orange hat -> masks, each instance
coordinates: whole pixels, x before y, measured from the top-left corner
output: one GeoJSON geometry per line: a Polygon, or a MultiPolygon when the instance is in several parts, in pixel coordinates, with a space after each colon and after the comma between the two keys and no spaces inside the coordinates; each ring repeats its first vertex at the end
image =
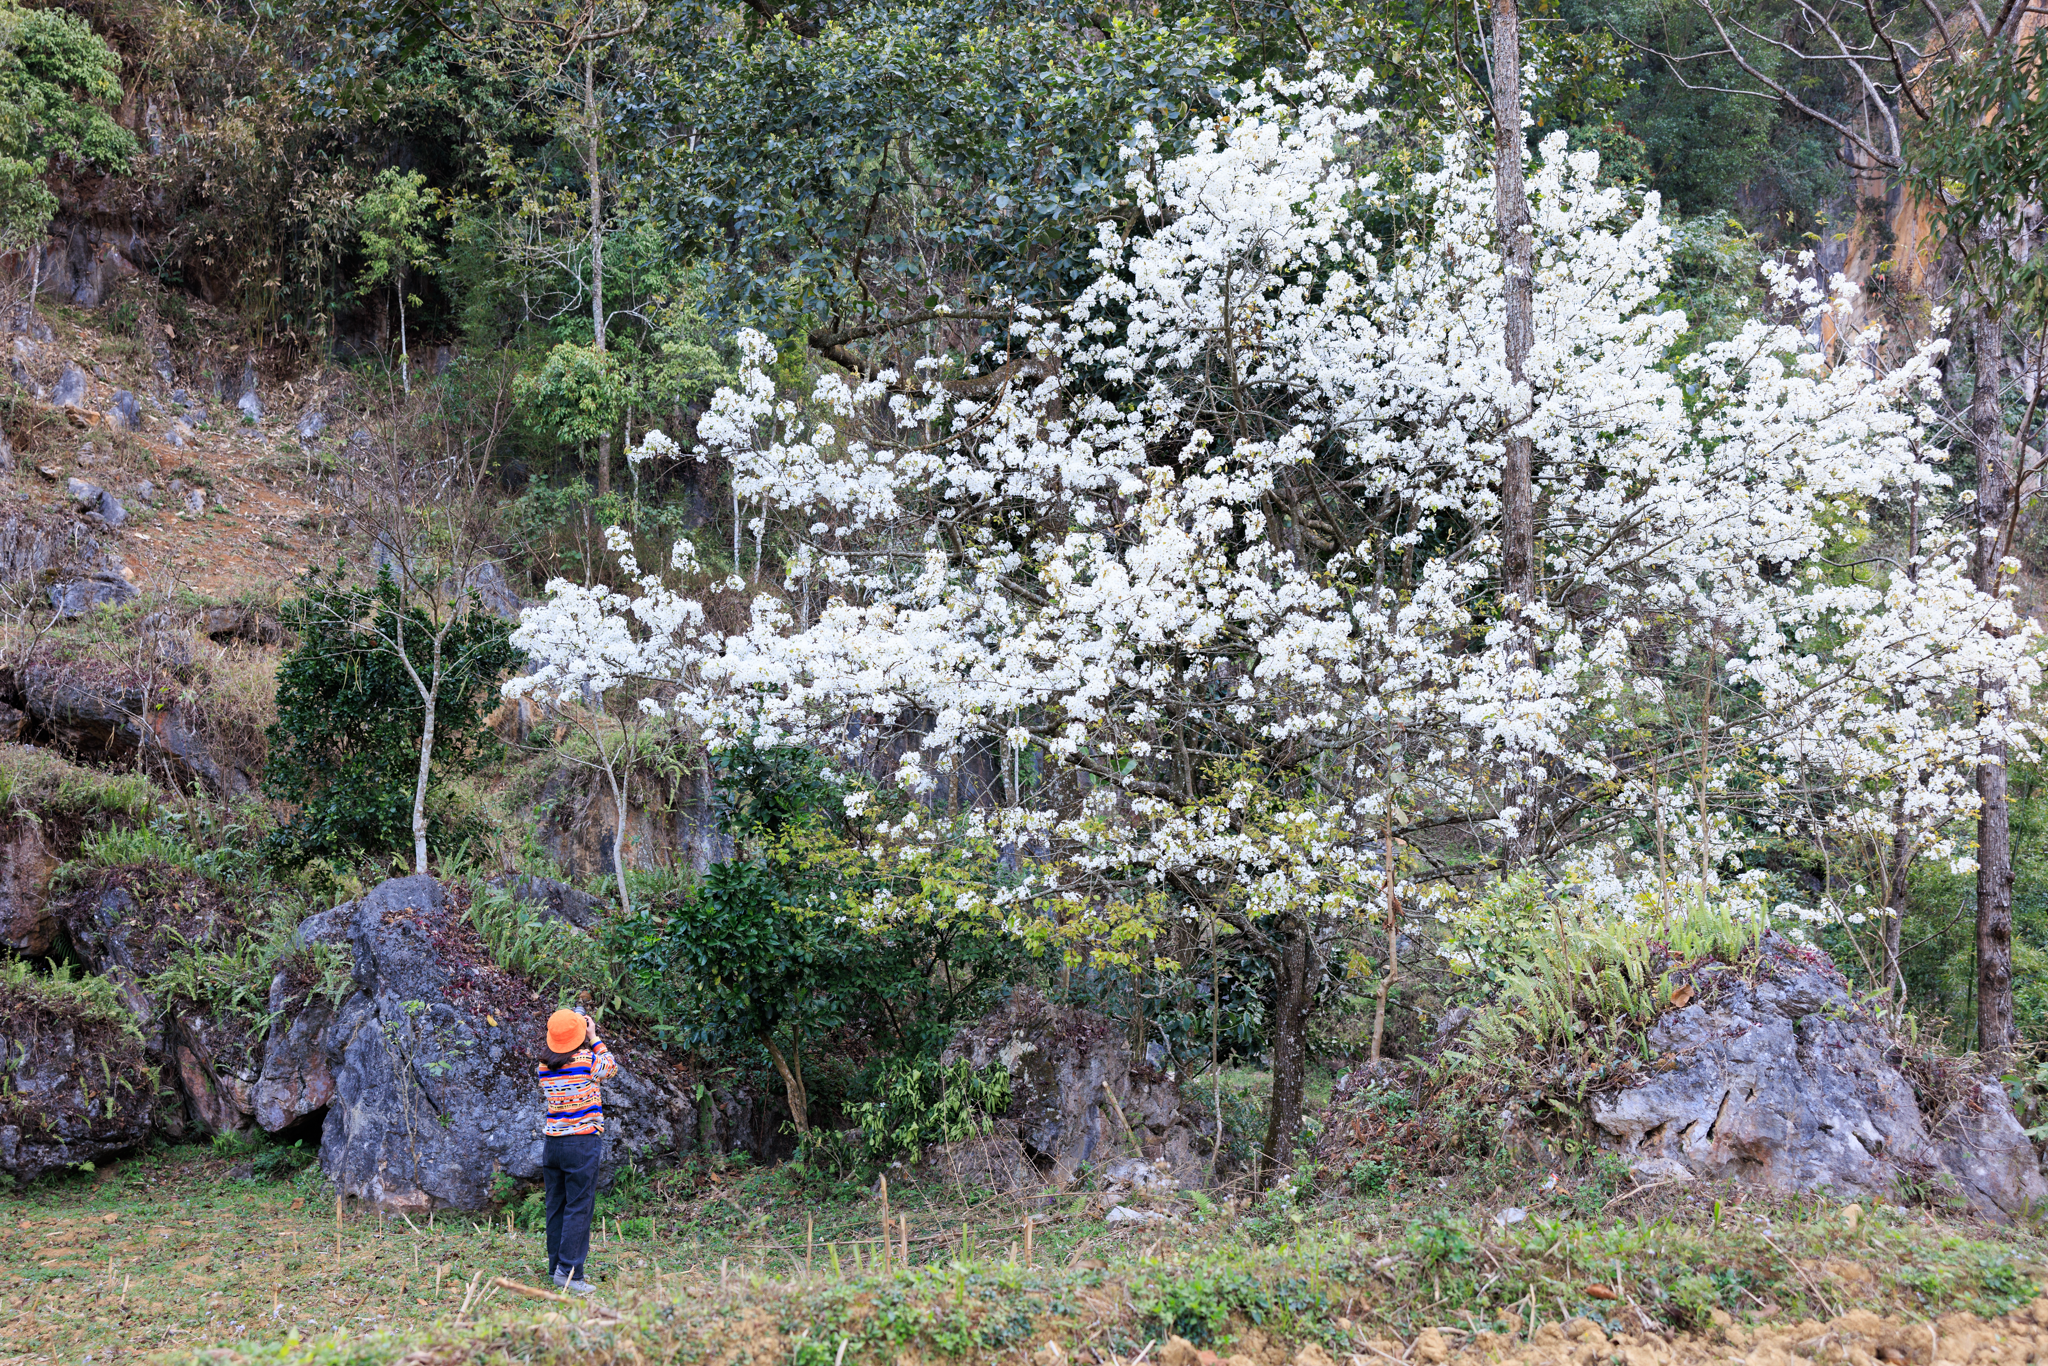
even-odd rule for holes
{"type": "Polygon", "coordinates": [[[550,1050],[556,1053],[571,1053],[584,1042],[586,1023],[584,1016],[573,1010],[559,1009],[550,1016],[547,1023],[547,1043],[550,1050]]]}

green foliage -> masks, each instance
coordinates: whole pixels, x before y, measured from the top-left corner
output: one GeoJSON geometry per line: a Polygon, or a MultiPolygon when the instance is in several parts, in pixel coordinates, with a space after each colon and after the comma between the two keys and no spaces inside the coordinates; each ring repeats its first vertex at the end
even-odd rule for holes
{"type": "Polygon", "coordinates": [[[980,6],[941,1],[908,7],[867,5],[830,18],[811,35],[777,23],[751,33],[734,26],[705,29],[661,74],[662,116],[673,127],[701,130],[688,142],[671,138],[650,157],[670,238],[689,257],[717,262],[719,289],[742,314],[759,319],[839,324],[930,309],[943,286],[978,301],[997,295],[1026,300],[1070,297],[1089,267],[1095,225],[1123,195],[1121,144],[1136,121],[1147,118],[1171,136],[1214,108],[1212,92],[1233,56],[1236,41],[1206,17],[1154,18],[1142,10],[1119,13],[1099,40],[1054,16],[1012,12],[995,25],[980,6]]]}
{"type": "Polygon", "coordinates": [[[592,444],[618,428],[628,396],[620,369],[610,354],[599,354],[592,345],[561,341],[552,348],[537,372],[519,377],[517,392],[541,427],[566,443],[592,444]]]}
{"type": "Polygon", "coordinates": [[[18,1012],[26,1009],[88,1029],[111,1029],[139,1044],[143,1037],[140,1026],[114,979],[88,974],[77,974],[70,963],[61,963],[44,973],[25,961],[16,960],[0,965],[0,1025],[4,1025],[18,1012]]]}
{"type": "Polygon", "coordinates": [[[887,1048],[907,1058],[935,1052],[950,1023],[986,1003],[1015,962],[1015,948],[993,931],[905,923],[863,927],[851,915],[868,874],[845,815],[844,789],[813,751],[741,745],[717,755],[722,828],[735,840],[736,856],[714,866],[693,886],[642,906],[612,937],[659,1032],[680,1045],[723,1051],[764,1049],[775,1063],[796,1108],[806,1104],[805,1051],[835,1030],[859,1025],[881,1036],[887,1048]]]}
{"type": "Polygon", "coordinates": [[[1260,1276],[1252,1269],[1227,1265],[1196,1266],[1147,1288],[1140,1308],[1161,1337],[1178,1335],[1202,1347],[1221,1342],[1235,1320],[1273,1331],[1284,1331],[1328,1317],[1333,1311],[1326,1289],[1299,1275],[1260,1276]]]}
{"type": "Polygon", "coordinates": [[[862,1157],[877,1167],[898,1158],[914,1158],[929,1143],[958,1141],[987,1135],[991,1118],[1005,1113],[1010,1102],[1009,1072],[998,1064],[977,1073],[964,1058],[947,1067],[935,1062],[886,1058],[869,1086],[872,1099],[851,1106],[850,1116],[861,1131],[862,1157]]]}
{"type": "Polygon", "coordinates": [[[268,993],[280,971],[302,988],[296,999],[322,999],[337,1007],[355,990],[352,952],[344,943],[304,943],[296,933],[305,909],[293,901],[272,901],[268,918],[196,942],[170,926],[161,931],[169,950],[164,966],[144,979],[145,990],[155,999],[182,1002],[200,1010],[233,1018],[253,1034],[267,1030],[272,1021],[268,993]]]}
{"type": "Polygon", "coordinates": [[[528,981],[544,998],[552,996],[556,1006],[581,1006],[594,1014],[628,1007],[625,988],[612,957],[600,938],[517,900],[509,887],[478,886],[473,889],[466,915],[499,967],[528,981]]]}
{"type": "Polygon", "coordinates": [[[120,58],[82,19],[59,8],[25,9],[15,0],[0,0],[0,250],[23,248],[41,236],[58,204],[40,178],[61,164],[112,173],[125,171],[138,149],[134,136],[107,114],[107,107],[121,103],[120,58]]]}
{"type": "Polygon", "coordinates": [[[1977,239],[1986,232],[2005,239],[2048,181],[2048,30],[2037,29],[2021,42],[1990,42],[1971,34],[1981,49],[1961,59],[1930,64],[1929,80],[1933,117],[1912,121],[1914,177],[1922,199],[1942,223],[1949,241],[1967,251],[1972,286],[1986,292],[1994,308],[2023,315],[2027,332],[2048,323],[2048,267],[2039,251],[1982,248],[1977,239]]]}
{"type": "Polygon", "coordinates": [[[0,806],[35,815],[38,819],[139,821],[147,818],[163,795],[143,775],[135,772],[114,773],[72,764],[48,749],[0,745],[0,806]]]}
{"type": "MultiPolygon", "coordinates": [[[[351,584],[339,564],[331,575],[309,574],[302,597],[286,604],[280,615],[302,641],[278,670],[277,721],[269,728],[270,760],[264,779],[266,793],[299,805],[292,822],[272,836],[268,846],[277,860],[289,864],[311,856],[393,850],[408,844],[425,706],[412,677],[431,678],[434,624],[424,607],[407,601],[387,569],[369,587],[351,584]],[[404,640],[404,658],[393,642],[404,640]]],[[[497,751],[483,718],[496,703],[495,683],[517,660],[508,625],[471,602],[450,627],[439,652],[445,677],[435,706],[434,773],[470,768],[497,751]]],[[[451,834],[443,820],[429,837],[441,842],[451,834]]]]}
{"type": "Polygon", "coordinates": [[[426,233],[439,201],[439,193],[427,185],[424,173],[385,168],[357,201],[364,266],[358,277],[358,287],[367,292],[389,283],[402,290],[407,276],[415,270],[431,268],[434,260],[433,243],[426,233]]]}

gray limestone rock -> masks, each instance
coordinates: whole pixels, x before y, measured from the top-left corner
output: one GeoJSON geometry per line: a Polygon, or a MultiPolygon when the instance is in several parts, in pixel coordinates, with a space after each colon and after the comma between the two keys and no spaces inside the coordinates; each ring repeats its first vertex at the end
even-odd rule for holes
{"type": "Polygon", "coordinates": [[[310,441],[318,437],[324,429],[326,424],[324,413],[316,410],[303,414],[295,429],[299,441],[310,441]]]}
{"type": "Polygon", "coordinates": [[[1051,1004],[1030,989],[1018,988],[1003,1007],[960,1033],[941,1055],[945,1064],[964,1057],[976,1070],[1000,1063],[1009,1072],[1012,1100],[1004,1118],[1024,1150],[1054,1188],[1066,1189],[1084,1164],[1138,1156],[1163,1178],[1185,1187],[1200,1183],[1212,1143],[1199,1113],[1185,1108],[1175,1082],[1165,1073],[1131,1057],[1124,1026],[1089,1011],[1051,1004]]]}
{"type": "MultiPolygon", "coordinates": [[[[82,761],[131,765],[141,756],[151,772],[222,797],[237,797],[251,790],[255,779],[232,752],[218,749],[203,704],[183,698],[177,681],[151,675],[119,674],[108,680],[53,665],[31,664],[18,673],[22,705],[39,732],[59,751],[82,761]]],[[[137,595],[122,579],[125,597],[111,596],[101,601],[124,601],[137,595]]],[[[79,582],[113,586],[112,575],[79,582]]]]}
{"type": "MultiPolygon", "coordinates": [[[[283,1035],[254,1086],[258,1112],[270,1124],[326,1106],[320,1161],[339,1191],[397,1209],[476,1208],[487,1202],[497,1173],[532,1179],[538,1173],[542,1147],[540,1096],[532,1075],[534,1037],[550,1003],[487,963],[465,961],[451,946],[465,942],[466,928],[442,885],[430,878],[410,877],[383,882],[361,899],[308,919],[299,932],[309,942],[345,943],[352,957],[356,990],[319,1028],[283,1035]]],[[[692,1089],[663,1061],[617,1045],[621,1071],[603,1084],[608,1131],[601,1181],[629,1158],[643,1162],[696,1145],[700,1116],[692,1089]]]]}
{"type": "Polygon", "coordinates": [[[48,1001],[29,977],[0,984],[0,1048],[9,1060],[9,1105],[0,1120],[0,1171],[19,1181],[31,1181],[49,1172],[134,1151],[148,1139],[155,1087],[142,1047],[115,1012],[80,1012],[74,1007],[48,1001]]]}
{"type": "Polygon", "coordinates": [[[118,527],[125,522],[127,514],[124,506],[116,496],[90,481],[73,477],[67,481],[67,492],[82,512],[98,515],[109,527],[118,527]]]}
{"type": "Polygon", "coordinates": [[[118,429],[128,431],[139,430],[141,422],[141,412],[138,400],[130,390],[116,390],[110,399],[109,415],[118,429]]]}
{"type": "Polygon", "coordinates": [[[126,602],[138,596],[137,590],[117,572],[107,571],[51,585],[47,596],[62,620],[86,615],[100,604],[126,602]]]}
{"type": "Polygon", "coordinates": [[[237,396],[235,405],[247,419],[254,421],[261,418],[264,410],[257,389],[257,376],[252,359],[245,364],[236,389],[237,396]]]}
{"type": "Polygon", "coordinates": [[[1903,1182],[1942,1184],[1981,1215],[2001,1219],[2048,1195],[2033,1152],[2000,1087],[1990,1079],[1967,1078],[1930,1115],[1901,1068],[1903,1050],[1851,996],[1845,981],[1825,956],[1768,936],[1758,971],[1702,970],[1696,1000],[1659,1018],[1647,1036],[1663,1067],[1639,1085],[1593,1097],[1592,1116],[1603,1137],[1643,1180],[1731,1178],[1783,1191],[1828,1191],[1842,1197],[1890,1193],[1903,1182]]]}
{"type": "Polygon", "coordinates": [[[186,449],[195,434],[194,429],[182,419],[174,419],[169,425],[166,431],[166,440],[173,448],[186,449]]]}
{"type": "Polygon", "coordinates": [[[74,365],[66,364],[58,380],[50,400],[53,405],[59,407],[84,407],[86,394],[86,375],[74,365]]]}

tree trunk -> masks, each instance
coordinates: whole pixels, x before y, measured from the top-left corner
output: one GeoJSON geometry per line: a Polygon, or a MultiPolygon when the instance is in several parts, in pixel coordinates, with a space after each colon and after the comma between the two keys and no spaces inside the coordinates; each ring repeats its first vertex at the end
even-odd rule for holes
{"type": "MultiPolygon", "coordinates": [[[[2011,963],[2012,869],[2005,743],[2001,740],[1982,745],[1975,779],[1979,798],[1976,933],[1976,1001],[1979,1051],[1995,1068],[2004,1069],[2012,1046],[2013,1014],[2011,963]]],[[[2001,325],[1980,300],[1972,311],[1972,348],[1976,375],[1969,413],[1977,470],[1975,581],[1979,591],[1997,594],[2001,585],[2002,534],[2012,490],[2005,454],[2005,428],[2001,389],[2004,362],[2001,325]]],[[[2008,700],[1979,686],[1977,702],[1980,721],[2006,709],[2008,700]]]]}
{"type": "Polygon", "coordinates": [[[1313,992],[1313,940],[1306,925],[1294,932],[1274,936],[1279,953],[1275,961],[1275,1007],[1270,1040],[1272,1072],[1268,1128],[1259,1169],[1258,1189],[1271,1185],[1273,1169],[1292,1160],[1294,1142],[1300,1129],[1307,1057],[1307,1026],[1313,992]]]}
{"type": "MultiPolygon", "coordinates": [[[[1506,368],[1511,389],[1504,416],[1507,423],[1501,490],[1502,524],[1501,591],[1505,613],[1518,624],[1537,599],[1534,541],[1532,399],[1525,371],[1533,343],[1533,290],[1531,217],[1524,180],[1518,9],[1516,0],[1494,0],[1492,68],[1492,115],[1495,126],[1495,207],[1504,265],[1503,297],[1506,368]]],[[[1508,854],[1516,861],[1526,860],[1537,850],[1537,791],[1535,785],[1518,773],[1509,786],[1522,811],[1508,854]]],[[[1518,634],[1518,647],[1528,664],[1534,665],[1533,634],[1526,626],[1518,634]]]]}
{"type": "MultiPolygon", "coordinates": [[[[616,822],[612,852],[612,856],[618,887],[621,912],[631,914],[630,898],[626,878],[626,870],[623,858],[628,812],[627,792],[630,782],[630,772],[622,779],[615,772],[615,763],[607,756],[605,770],[615,803],[616,822]]],[[[600,751],[602,754],[602,742],[600,736],[600,751]]]]}
{"type": "Polygon", "coordinates": [[[771,1033],[764,1040],[774,1065],[785,1086],[786,1099],[791,1111],[793,1123],[801,1140],[807,1140],[810,1131],[807,1113],[807,1099],[802,1084],[771,1033]]]}
{"type": "Polygon", "coordinates": [[[1886,989],[1892,1004],[1892,1017],[1895,1021],[1903,1015],[1905,996],[1901,960],[1902,925],[1908,902],[1907,885],[1912,855],[1911,842],[1903,826],[1904,815],[1901,809],[1900,818],[1901,826],[1894,835],[1886,877],[1887,884],[1882,939],[1883,965],[1886,989]]]}
{"type": "Polygon", "coordinates": [[[408,398],[410,393],[409,374],[409,348],[408,344],[403,280],[401,276],[396,290],[399,314],[399,329],[402,390],[408,398]]]}
{"type": "MultiPolygon", "coordinates": [[[[587,131],[586,170],[589,192],[593,350],[600,360],[606,355],[606,317],[603,299],[603,245],[600,128],[594,85],[594,55],[586,48],[584,55],[584,96],[587,131]]],[[[609,493],[611,440],[608,429],[598,440],[597,493],[601,498],[609,493]]]]}
{"type": "Polygon", "coordinates": [[[436,677],[435,686],[425,693],[421,746],[412,811],[412,828],[414,843],[414,870],[416,875],[425,875],[428,871],[427,825],[425,811],[435,733],[438,681],[436,677]]]}

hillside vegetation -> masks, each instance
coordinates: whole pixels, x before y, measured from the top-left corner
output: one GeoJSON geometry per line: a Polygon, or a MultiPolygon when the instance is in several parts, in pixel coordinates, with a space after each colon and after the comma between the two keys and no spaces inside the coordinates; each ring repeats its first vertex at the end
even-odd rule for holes
{"type": "Polygon", "coordinates": [[[2047,1341],[2040,1222],[2048,1190],[2048,795],[2039,791],[2044,583],[2040,199],[2048,32],[2031,6],[1822,10],[1769,0],[1521,7],[881,2],[0,0],[0,1195],[29,1255],[0,1281],[6,1360],[1074,1362],[1187,1366],[2034,1361],[2047,1341]],[[534,1066],[547,1014],[586,1011],[616,1046],[591,1301],[545,1288],[534,1066]]]}

